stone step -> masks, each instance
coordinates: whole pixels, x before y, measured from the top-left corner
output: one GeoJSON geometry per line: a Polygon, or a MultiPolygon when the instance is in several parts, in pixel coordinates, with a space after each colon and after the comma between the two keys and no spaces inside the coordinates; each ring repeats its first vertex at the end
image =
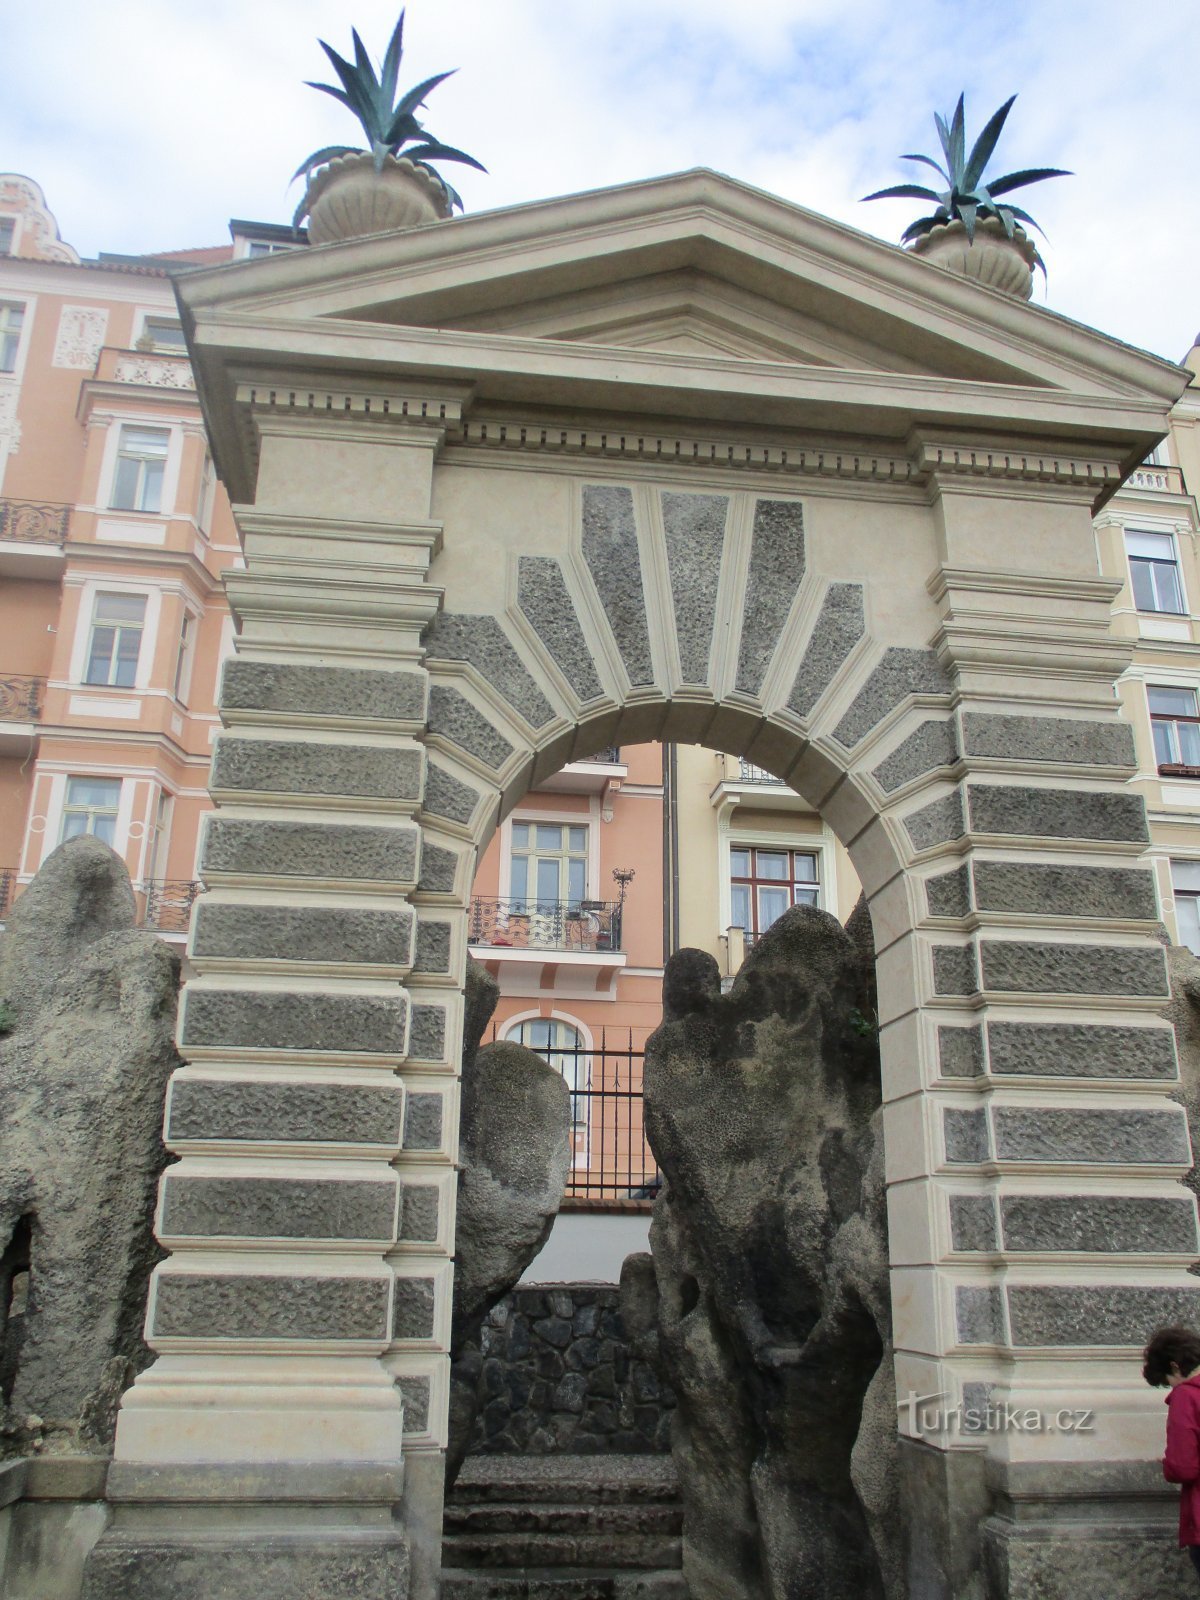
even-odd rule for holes
{"type": "Polygon", "coordinates": [[[614,1572],[610,1569],[590,1571],[528,1568],[498,1572],[476,1569],[467,1570],[443,1567],[441,1582],[441,1600],[688,1600],[687,1588],[679,1571],[614,1572]]]}
{"type": "Polygon", "coordinates": [[[613,1502],[596,1503],[531,1501],[506,1502],[491,1500],[468,1503],[452,1501],[445,1507],[444,1528],[446,1535],[479,1535],[544,1532],[565,1535],[592,1533],[618,1538],[633,1535],[678,1535],[682,1528],[682,1510],[678,1503],[654,1501],[629,1503],[613,1502]]]}
{"type": "Polygon", "coordinates": [[[667,1534],[645,1534],[631,1533],[539,1531],[498,1533],[447,1533],[443,1539],[443,1565],[455,1568],[503,1568],[554,1567],[597,1571],[607,1569],[678,1570],[681,1564],[681,1539],[667,1534]]]}
{"type": "Polygon", "coordinates": [[[468,1457],[447,1500],[447,1507],[496,1501],[510,1505],[520,1502],[596,1505],[676,1502],[678,1495],[677,1479],[670,1456],[653,1455],[538,1456],[496,1455],[468,1457]]]}

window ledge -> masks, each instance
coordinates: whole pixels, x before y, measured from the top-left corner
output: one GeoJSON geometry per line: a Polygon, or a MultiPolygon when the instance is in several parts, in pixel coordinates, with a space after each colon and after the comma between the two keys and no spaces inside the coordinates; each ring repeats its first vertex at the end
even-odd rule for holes
{"type": "Polygon", "coordinates": [[[1159,776],[1174,779],[1180,778],[1191,779],[1200,779],[1200,766],[1192,766],[1181,764],[1160,764],[1157,769],[1159,776]]]}

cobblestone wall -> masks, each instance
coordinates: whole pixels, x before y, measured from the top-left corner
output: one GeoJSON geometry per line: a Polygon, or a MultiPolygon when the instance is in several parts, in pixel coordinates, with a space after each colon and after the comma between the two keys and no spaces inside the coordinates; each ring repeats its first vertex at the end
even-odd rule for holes
{"type": "Polygon", "coordinates": [[[632,1354],[620,1317],[617,1286],[593,1284],[519,1288],[493,1309],[483,1326],[476,1353],[482,1401],[469,1453],[649,1453],[667,1451],[674,1396],[660,1384],[652,1370],[632,1354]]]}

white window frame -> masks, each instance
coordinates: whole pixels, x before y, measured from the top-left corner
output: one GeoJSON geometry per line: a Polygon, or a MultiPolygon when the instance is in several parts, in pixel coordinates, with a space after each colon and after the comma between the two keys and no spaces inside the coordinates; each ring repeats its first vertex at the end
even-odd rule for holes
{"type": "Polygon", "coordinates": [[[0,291],[0,311],[11,307],[20,309],[22,316],[21,328],[16,332],[16,341],[13,351],[13,364],[11,368],[0,369],[0,381],[19,382],[23,372],[25,355],[32,316],[30,302],[26,296],[10,296],[0,291]]]}
{"type": "Polygon", "coordinates": [[[182,322],[176,310],[164,307],[160,309],[140,308],[135,311],[133,334],[133,343],[135,347],[144,339],[148,331],[148,325],[152,323],[169,323],[180,328],[181,339],[178,344],[171,343],[163,344],[156,342],[152,346],[156,353],[174,355],[186,361],[188,357],[186,345],[182,338],[182,322]]]}
{"type": "Polygon", "coordinates": [[[69,667],[69,678],[72,685],[101,690],[103,686],[90,686],[85,684],[85,672],[90,651],[91,631],[96,596],[100,593],[120,593],[146,597],[146,604],[142,643],[134,685],[130,688],[109,688],[104,692],[124,695],[147,690],[150,686],[160,627],[163,593],[161,588],[145,582],[122,582],[118,589],[109,578],[89,578],[80,585],[78,622],[69,667]]]}
{"type": "Polygon", "coordinates": [[[200,614],[186,603],[182,609],[172,685],[172,697],[181,705],[188,706],[194,666],[197,654],[197,642],[201,621],[200,614]]]}
{"type": "Polygon", "coordinates": [[[1122,543],[1130,594],[1134,612],[1140,617],[1174,618],[1184,619],[1190,615],[1190,606],[1184,574],[1177,532],[1174,526],[1155,526],[1148,519],[1135,525],[1127,524],[1122,526],[1122,543]],[[1138,534],[1170,539],[1173,556],[1172,563],[1159,563],[1173,566],[1178,586],[1182,610],[1178,611],[1162,610],[1143,610],[1139,606],[1134,584],[1132,561],[1136,559],[1151,560],[1156,558],[1134,556],[1129,549],[1130,536],[1138,534]]]}
{"type": "MultiPolygon", "coordinates": [[[[1181,761],[1169,762],[1160,761],[1155,736],[1155,722],[1168,722],[1174,725],[1181,721],[1188,725],[1195,725],[1200,733],[1200,691],[1194,681],[1186,683],[1173,682],[1163,679],[1147,677],[1143,683],[1145,694],[1155,772],[1160,772],[1163,766],[1178,765],[1194,767],[1200,764],[1181,761]],[[1150,705],[1150,693],[1157,689],[1190,694],[1195,712],[1195,718],[1184,715],[1170,716],[1164,713],[1155,713],[1150,705]]],[[[1184,754],[1180,746],[1179,755],[1184,754]]]]}
{"type": "Polygon", "coordinates": [[[588,811],[542,811],[519,807],[501,825],[498,899],[506,900],[512,899],[512,827],[514,823],[539,823],[569,826],[586,826],[588,830],[588,850],[585,900],[617,899],[615,885],[611,897],[597,891],[600,881],[600,796],[590,796],[588,811]]]}
{"type": "MultiPolygon", "coordinates": [[[[78,809],[86,811],[89,819],[97,815],[111,815],[113,819],[113,839],[103,841],[120,854],[122,802],[126,800],[126,792],[129,787],[118,773],[77,773],[63,774],[61,802],[54,836],[58,845],[66,841],[65,829],[68,815],[73,811],[69,803],[71,783],[76,782],[116,783],[117,787],[116,805],[112,809],[88,807],[78,809]]],[[[95,830],[89,826],[84,832],[94,835],[95,830]]]]}
{"type": "Polygon", "coordinates": [[[145,520],[156,516],[163,521],[176,517],[184,438],[183,425],[157,414],[122,413],[110,417],[101,465],[97,513],[107,520],[118,521],[126,516],[145,520]],[[116,486],[117,463],[120,448],[121,430],[124,426],[165,431],[169,434],[168,448],[164,471],[161,509],[157,512],[128,511],[112,505],[116,486]]]}
{"type": "Polygon", "coordinates": [[[87,687],[125,689],[135,687],[145,647],[146,614],[148,609],[148,601],[145,595],[126,590],[98,588],[93,595],[86,653],[81,681],[87,687]],[[95,680],[89,675],[95,650],[95,636],[98,628],[113,629],[118,638],[122,632],[137,632],[138,643],[132,684],[122,685],[112,681],[112,672],[120,658],[115,648],[109,659],[109,677],[104,680],[95,680]],[[110,619],[102,620],[98,615],[102,601],[107,598],[141,600],[142,612],[140,621],[110,619]]]}
{"type": "Polygon", "coordinates": [[[0,212],[0,224],[7,223],[12,224],[13,229],[8,252],[0,252],[0,259],[12,259],[17,255],[22,233],[22,216],[18,213],[0,212]]]}
{"type": "MultiPolygon", "coordinates": [[[[548,1016],[538,1009],[531,1009],[510,1017],[501,1025],[498,1039],[522,1043],[515,1035],[528,1023],[538,1021],[555,1022],[574,1029],[579,1039],[579,1066],[586,1060],[588,1078],[592,1076],[596,1047],[592,1030],[577,1017],[567,1012],[552,1009],[548,1016]]],[[[571,1123],[572,1143],[572,1167],[577,1168],[588,1168],[591,1157],[591,1103],[589,1099],[584,1102],[584,1116],[580,1121],[575,1120],[573,1102],[571,1123]]],[[[536,1054],[540,1054],[533,1046],[524,1045],[536,1054]]],[[[567,1082],[568,1094],[572,1093],[571,1083],[567,1082]]],[[[575,1092],[579,1092],[577,1079],[575,1092]]]]}
{"type": "Polygon", "coordinates": [[[202,468],[196,514],[196,524],[199,531],[206,539],[210,536],[215,508],[217,477],[214,460],[206,447],[202,468]]]}

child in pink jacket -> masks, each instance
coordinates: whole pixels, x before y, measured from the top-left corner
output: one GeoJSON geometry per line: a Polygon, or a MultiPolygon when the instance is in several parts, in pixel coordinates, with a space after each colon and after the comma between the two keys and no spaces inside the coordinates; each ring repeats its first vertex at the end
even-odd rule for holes
{"type": "Polygon", "coordinates": [[[1200,1574],[1200,1335],[1181,1327],[1168,1327],[1155,1332],[1144,1352],[1143,1378],[1153,1387],[1169,1387],[1166,1444],[1163,1467],[1166,1480],[1181,1485],[1179,1533],[1180,1546],[1187,1548],[1196,1570],[1200,1574]]]}

